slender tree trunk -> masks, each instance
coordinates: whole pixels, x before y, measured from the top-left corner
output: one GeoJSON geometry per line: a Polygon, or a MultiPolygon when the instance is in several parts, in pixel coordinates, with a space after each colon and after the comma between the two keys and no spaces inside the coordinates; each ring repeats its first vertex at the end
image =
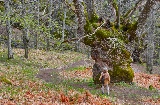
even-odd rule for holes
{"type": "Polygon", "coordinates": [[[120,25],[120,17],[121,5],[121,0],[118,0],[118,10],[117,23],[118,28],[120,25]]]}
{"type": "Polygon", "coordinates": [[[39,9],[39,4],[40,4],[39,0],[37,0],[37,23],[38,21],[37,25],[38,29],[35,35],[34,44],[35,49],[38,49],[38,40],[39,28],[39,19],[40,21],[39,17],[40,19],[39,12],[40,12],[39,9]]]}
{"type": "Polygon", "coordinates": [[[34,44],[34,48],[37,49],[38,49],[38,32],[36,32],[35,35],[34,44]]]}
{"type": "Polygon", "coordinates": [[[147,54],[147,71],[151,74],[152,74],[153,66],[153,61],[154,47],[154,32],[155,26],[154,28],[155,22],[154,18],[155,19],[153,12],[154,13],[152,9],[151,13],[150,22],[149,23],[149,27],[150,27],[148,31],[148,39],[147,54]]]}
{"type": "Polygon", "coordinates": [[[50,40],[48,36],[46,40],[47,44],[47,51],[51,50],[50,49],[50,40]]]}
{"type": "Polygon", "coordinates": [[[27,58],[28,58],[28,52],[29,54],[28,47],[28,43],[29,41],[28,36],[29,30],[25,28],[24,30],[23,28],[23,36],[24,34],[23,39],[24,47],[25,53],[24,57],[27,58]]]}
{"type": "Polygon", "coordinates": [[[62,39],[61,39],[63,43],[64,39],[65,27],[66,14],[66,9],[62,3],[64,10],[64,15],[63,24],[62,35],[62,39]]]}
{"type": "Polygon", "coordinates": [[[9,3],[10,3],[10,0],[5,0],[5,4],[7,17],[6,24],[6,28],[8,36],[8,59],[12,59],[13,57],[12,49],[11,44],[11,40],[12,34],[11,30],[12,32],[10,22],[10,13],[11,11],[9,3]]]}
{"type": "MultiPolygon", "coordinates": [[[[76,45],[75,48],[76,46],[75,51],[79,52],[79,43],[81,42],[76,41],[76,43],[75,41],[76,45]]],[[[77,33],[78,35],[77,30],[76,28],[75,31],[75,37],[78,38],[78,37],[77,33]]],[[[76,19],[77,24],[78,22],[78,20],[76,19]]],[[[78,25],[76,25],[76,27],[77,29],[78,25]]]]}
{"type": "MultiPolygon", "coordinates": [[[[51,30],[52,26],[52,8],[53,0],[49,0],[49,5],[48,9],[49,13],[49,25],[48,26],[50,29],[51,30]]],[[[51,34],[50,33],[51,32],[50,30],[49,33],[47,36],[47,41],[46,39],[47,43],[47,51],[50,50],[50,38],[51,34]]]]}
{"type": "Polygon", "coordinates": [[[28,56],[28,52],[29,54],[28,48],[29,42],[28,33],[29,35],[29,30],[27,26],[27,23],[25,21],[24,16],[26,16],[26,9],[25,4],[25,0],[21,0],[23,10],[22,8],[22,17],[24,20],[25,25],[23,29],[23,39],[25,54],[24,56],[27,60],[28,56]]]}

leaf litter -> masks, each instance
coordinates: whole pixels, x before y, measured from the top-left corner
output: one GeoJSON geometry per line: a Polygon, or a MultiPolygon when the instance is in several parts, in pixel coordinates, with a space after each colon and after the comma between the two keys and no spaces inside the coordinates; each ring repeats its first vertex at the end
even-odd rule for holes
{"type": "MultiPolygon", "coordinates": [[[[0,65],[0,69],[4,72],[0,72],[0,76],[4,75],[8,76],[7,77],[12,83],[11,85],[4,83],[6,82],[0,81],[0,86],[2,87],[0,93],[0,103],[6,105],[13,105],[22,104],[31,105],[29,104],[36,105],[56,105],[63,104],[67,105],[74,104],[87,104],[104,105],[104,104],[108,105],[113,104],[108,100],[110,99],[102,98],[96,95],[92,95],[87,89],[84,93],[80,93],[74,90],[68,90],[68,91],[67,95],[63,90],[57,91],[48,88],[44,85],[44,81],[34,78],[34,81],[21,71],[22,67],[21,68],[22,64],[17,66],[11,65],[11,67],[7,67],[5,63],[3,61],[0,65]]],[[[135,73],[134,81],[138,86],[143,87],[148,89],[151,85],[156,89],[160,90],[160,75],[153,75],[142,73],[135,73]]],[[[83,79],[87,78],[88,79],[92,77],[92,69],[90,68],[85,68],[85,70],[65,71],[65,70],[60,72],[59,74],[62,75],[67,78],[69,77],[72,78],[78,78],[83,79]]],[[[149,98],[144,98],[142,101],[145,103],[156,104],[160,102],[160,98],[153,99],[149,98]]],[[[35,60],[35,62],[40,62],[40,59],[45,60],[49,58],[47,57],[41,58],[41,52],[45,57],[45,55],[49,55],[44,52],[38,51],[39,54],[38,58],[31,58],[31,60],[35,60]]],[[[19,57],[23,55],[22,51],[16,50],[15,51],[16,53],[19,57]]],[[[47,65],[50,66],[52,62],[51,62],[47,65]]],[[[66,61],[69,62],[69,61],[70,60],[66,61]]]]}

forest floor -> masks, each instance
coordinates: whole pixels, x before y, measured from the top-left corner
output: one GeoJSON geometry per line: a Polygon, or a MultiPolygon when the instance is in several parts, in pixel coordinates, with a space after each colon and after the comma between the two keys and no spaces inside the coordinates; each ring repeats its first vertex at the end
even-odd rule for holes
{"type": "MultiPolygon", "coordinates": [[[[143,65],[137,64],[132,64],[131,66],[134,68],[135,72],[134,83],[136,83],[131,85],[121,82],[123,83],[118,83],[110,84],[110,96],[107,96],[107,98],[109,98],[111,100],[112,104],[119,105],[125,105],[123,104],[132,105],[155,105],[160,103],[160,75],[156,74],[152,74],[152,75],[142,72],[145,72],[145,68],[143,65]],[[148,87],[151,86],[151,88],[148,87]]],[[[70,86],[71,86],[78,89],[81,88],[87,90],[89,90],[92,94],[101,95],[100,86],[96,85],[94,85],[92,80],[87,81],[87,79],[93,78],[92,77],[92,72],[91,65],[93,65],[93,61],[91,60],[81,60],[71,64],[66,67],[59,69],[41,69],[37,77],[43,79],[48,82],[50,82],[56,85],[61,83],[65,80],[71,80],[69,81],[65,81],[69,87],[70,86]],[[51,76],[52,74],[52,78],[51,76]]],[[[153,70],[158,70],[157,68],[153,70]]]]}
{"type": "MultiPolygon", "coordinates": [[[[76,104],[80,104],[111,105],[109,104],[118,105],[158,105],[160,102],[160,74],[152,74],[152,75],[145,73],[145,69],[143,65],[137,64],[131,64],[135,72],[134,83],[132,85],[121,82],[121,83],[110,84],[110,96],[102,95],[100,90],[100,86],[94,84],[92,78],[92,66],[94,62],[90,59],[89,59],[84,55],[79,53],[73,52],[51,52],[53,51],[48,52],[40,50],[30,50],[29,59],[25,59],[22,54],[24,54],[22,49],[14,49],[14,59],[10,60],[7,60],[7,54],[6,49],[0,49],[0,88],[1,86],[0,93],[0,105],[15,105],[20,104],[31,105],[53,105],[66,104],[64,105],[76,104]]],[[[155,66],[155,73],[158,73],[159,68],[155,66]]]]}

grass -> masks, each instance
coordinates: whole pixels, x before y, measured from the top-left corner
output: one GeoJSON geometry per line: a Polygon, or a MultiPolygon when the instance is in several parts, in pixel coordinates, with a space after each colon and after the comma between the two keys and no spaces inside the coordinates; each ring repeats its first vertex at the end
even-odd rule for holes
{"type": "Polygon", "coordinates": [[[114,85],[116,85],[124,87],[130,87],[134,86],[124,82],[118,82],[120,83],[114,83],[114,85]]]}
{"type": "Polygon", "coordinates": [[[75,70],[82,71],[86,69],[86,67],[84,66],[79,66],[77,67],[70,68],[66,71],[77,71],[75,70]]]}
{"type": "Polygon", "coordinates": [[[0,49],[0,88],[1,86],[0,92],[0,96],[3,96],[3,98],[20,100],[23,101],[22,97],[26,94],[27,91],[30,91],[34,93],[38,93],[41,91],[47,91],[52,89],[56,89],[58,92],[58,89],[62,89],[60,85],[55,86],[53,83],[47,83],[42,80],[40,80],[34,76],[38,73],[39,69],[47,67],[48,68],[53,68],[68,64],[84,58],[84,55],[79,53],[74,52],[70,52],[68,51],[63,53],[57,53],[52,51],[48,52],[46,52],[42,50],[30,50],[29,53],[29,59],[25,59],[23,56],[24,52],[23,49],[15,49],[13,50],[14,54],[14,59],[7,60],[7,50],[5,49],[0,49]]]}
{"type": "MultiPolygon", "coordinates": [[[[7,53],[6,49],[0,49],[0,88],[1,86],[0,92],[0,96],[1,96],[6,99],[24,101],[26,100],[25,95],[30,93],[28,92],[39,94],[37,93],[45,92],[45,94],[49,94],[46,92],[51,91],[55,91],[59,92],[62,91],[67,95],[71,89],[72,90],[77,91],[77,92],[82,93],[86,91],[86,88],[83,88],[82,85],[90,89],[90,91],[93,95],[97,95],[102,98],[106,98],[109,99],[114,102],[115,101],[117,97],[115,96],[118,95],[114,92],[110,92],[110,96],[102,95],[100,89],[96,89],[97,85],[95,85],[92,78],[87,76],[82,78],[81,76],[77,78],[74,77],[70,78],[61,78],[62,80],[59,84],[57,81],[58,78],[54,78],[56,77],[54,76],[61,77],[59,73],[58,72],[54,72],[52,73],[53,77],[52,79],[53,79],[52,83],[48,83],[35,77],[35,76],[39,71],[39,69],[44,68],[53,68],[63,66],[74,62],[85,58],[85,56],[81,54],[73,52],[69,52],[69,51],[63,53],[50,51],[51,52],[46,52],[42,50],[30,50],[30,52],[29,59],[25,59],[23,56],[23,50],[21,49],[15,49],[14,52],[14,59],[8,60],[7,57],[7,53]],[[10,81],[8,82],[5,81],[10,81]]],[[[127,88],[131,88],[144,89],[148,90],[149,89],[139,87],[134,84],[132,85],[122,82],[118,83],[113,84],[118,87],[127,88]]],[[[84,72],[86,69],[86,67],[82,66],[78,67],[74,67],[67,70],[67,73],[69,73],[77,71],[84,72]]],[[[160,96],[158,95],[154,95],[150,97],[153,99],[157,99],[160,98],[160,96]]],[[[130,98],[139,97],[134,94],[129,94],[128,95],[130,98]]],[[[153,89],[149,91],[156,91],[153,89]]]]}
{"type": "Polygon", "coordinates": [[[158,92],[158,90],[156,88],[152,87],[152,86],[151,84],[151,88],[147,88],[141,87],[137,85],[135,84],[137,83],[130,84],[123,82],[119,82],[121,83],[114,83],[115,86],[120,86],[130,88],[139,90],[137,89],[142,90],[144,90],[154,92],[158,92]]]}

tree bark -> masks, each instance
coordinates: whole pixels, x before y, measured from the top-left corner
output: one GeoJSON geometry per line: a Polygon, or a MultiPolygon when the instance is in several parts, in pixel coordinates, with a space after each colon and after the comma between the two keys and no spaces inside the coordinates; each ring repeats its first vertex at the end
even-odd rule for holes
{"type": "Polygon", "coordinates": [[[148,25],[150,25],[147,27],[150,27],[148,31],[148,41],[147,52],[147,56],[146,54],[147,58],[147,71],[151,74],[152,74],[153,66],[153,57],[155,49],[154,48],[154,41],[155,37],[154,39],[155,35],[154,37],[155,31],[155,26],[154,28],[155,22],[154,12],[152,9],[151,14],[149,21],[150,21],[148,25]]]}
{"type": "Polygon", "coordinates": [[[10,3],[10,0],[5,0],[5,5],[7,18],[6,23],[6,27],[8,38],[8,59],[12,59],[13,57],[12,49],[11,45],[11,41],[12,37],[11,39],[12,35],[12,32],[10,22],[10,13],[11,11],[9,3],[10,3]]]}
{"type": "Polygon", "coordinates": [[[138,19],[138,27],[137,28],[141,29],[145,23],[148,17],[153,5],[155,4],[155,0],[147,0],[147,1],[138,19]]]}
{"type": "Polygon", "coordinates": [[[28,56],[28,52],[29,54],[28,48],[29,42],[28,33],[29,35],[29,30],[26,22],[24,16],[26,16],[26,11],[25,0],[21,0],[22,6],[22,17],[24,20],[24,25],[25,23],[23,30],[23,40],[25,53],[24,56],[27,60],[28,56]]]}
{"type": "MultiPolygon", "coordinates": [[[[147,0],[147,1],[138,19],[138,23],[135,29],[136,30],[131,30],[135,32],[132,33],[136,33],[137,30],[139,30],[143,29],[143,27],[148,17],[153,5],[155,4],[155,1],[153,0],[147,0]]],[[[141,63],[140,58],[139,59],[141,52],[142,51],[138,49],[136,45],[135,48],[136,52],[135,50],[133,53],[134,56],[132,56],[134,61],[137,62],[141,63]]],[[[143,36],[138,36],[137,34],[137,37],[141,37],[143,36]]]]}
{"type": "Polygon", "coordinates": [[[66,9],[64,5],[65,4],[62,4],[64,9],[64,17],[63,22],[62,35],[62,39],[61,39],[63,43],[64,39],[65,34],[64,36],[65,32],[65,26],[66,14],[66,9]]]}
{"type": "Polygon", "coordinates": [[[95,11],[94,4],[94,0],[85,0],[87,7],[87,9],[88,19],[91,20],[92,16],[93,15],[95,11]]]}
{"type": "Polygon", "coordinates": [[[39,12],[40,12],[39,8],[40,2],[41,1],[37,0],[37,20],[38,24],[37,22],[38,31],[37,29],[38,32],[35,33],[34,45],[35,49],[38,49],[38,39],[39,29],[39,27],[40,23],[39,25],[40,19],[39,12]]]}
{"type": "MultiPolygon", "coordinates": [[[[52,10],[53,0],[49,0],[49,4],[48,8],[49,14],[49,22],[48,27],[51,31],[52,25],[52,10]]],[[[50,39],[51,33],[50,32],[51,32],[50,30],[48,36],[47,34],[47,40],[46,38],[47,44],[47,51],[51,50],[50,49],[50,39]]]]}
{"type": "Polygon", "coordinates": [[[29,54],[28,47],[29,39],[28,38],[28,34],[29,30],[27,29],[23,29],[23,40],[25,53],[24,57],[27,59],[28,57],[28,52],[29,54]]]}
{"type": "MultiPolygon", "coordinates": [[[[73,0],[75,8],[75,10],[78,20],[78,24],[77,35],[78,33],[77,37],[79,38],[83,37],[83,36],[85,33],[84,29],[85,21],[84,8],[84,7],[81,1],[82,1],[84,0],[79,1],[81,0],[73,0]]],[[[81,41],[83,41],[82,39],[81,41]]]]}
{"type": "Polygon", "coordinates": [[[134,7],[127,11],[125,15],[123,16],[128,19],[128,18],[132,16],[132,15],[135,11],[139,5],[143,0],[138,0],[140,1],[137,1],[134,7]]]}

